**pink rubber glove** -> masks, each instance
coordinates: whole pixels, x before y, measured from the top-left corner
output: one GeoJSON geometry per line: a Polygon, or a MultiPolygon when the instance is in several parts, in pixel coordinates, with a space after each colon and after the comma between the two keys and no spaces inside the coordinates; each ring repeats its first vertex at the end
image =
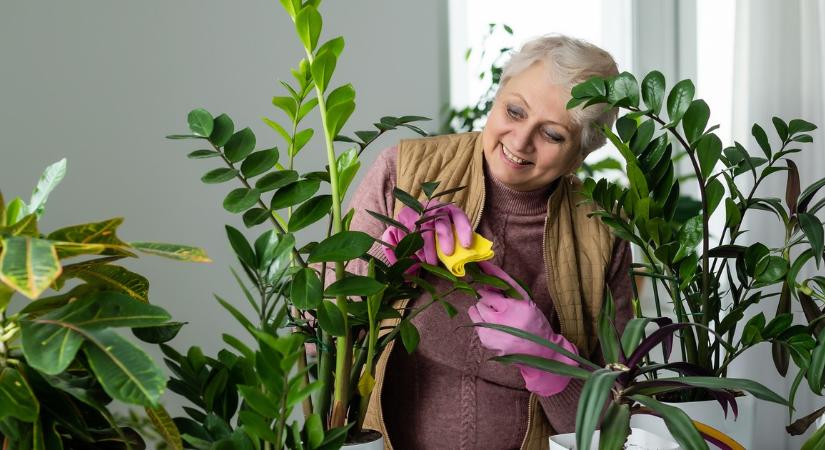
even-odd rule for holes
{"type": "MultiPolygon", "coordinates": [[[[438,241],[442,252],[448,255],[453,255],[455,248],[454,228],[460,243],[463,247],[468,248],[472,245],[473,232],[472,227],[465,213],[459,208],[452,204],[441,204],[444,205],[426,212],[423,217],[431,219],[421,224],[420,228],[425,245],[414,254],[417,259],[431,265],[438,265],[438,259],[434,232],[438,237],[438,241]]],[[[397,220],[412,231],[416,228],[416,222],[423,216],[405,205],[399,212],[397,220]]],[[[383,233],[381,240],[395,246],[406,236],[407,232],[394,226],[390,226],[383,233]]],[[[389,263],[394,264],[398,259],[392,248],[385,247],[384,251],[389,263]]],[[[407,270],[408,273],[414,271],[418,268],[418,263],[407,270]]]]}
{"type": "MultiPolygon", "coordinates": [[[[468,312],[471,320],[475,323],[493,323],[517,328],[545,339],[573,353],[578,354],[576,347],[565,338],[553,330],[546,317],[520,286],[500,268],[489,262],[482,262],[478,265],[486,273],[507,281],[513,288],[517,290],[524,300],[519,300],[505,297],[498,289],[481,289],[477,292],[482,296],[477,303],[469,308],[468,312]]],[[[500,356],[507,354],[526,354],[555,360],[574,366],[578,365],[575,361],[539,344],[493,329],[478,327],[477,332],[482,344],[500,356]]],[[[542,396],[554,395],[563,390],[569,382],[569,377],[558,375],[528,366],[517,364],[528,390],[542,396]]]]}

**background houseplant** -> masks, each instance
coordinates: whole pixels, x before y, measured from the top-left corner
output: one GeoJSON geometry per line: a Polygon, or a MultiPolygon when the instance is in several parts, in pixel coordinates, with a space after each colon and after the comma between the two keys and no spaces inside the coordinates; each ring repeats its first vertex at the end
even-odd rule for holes
{"type": "MultiPolygon", "coordinates": [[[[431,201],[423,203],[396,189],[395,198],[426,218],[411,226],[375,213],[375,218],[409,232],[397,245],[382,244],[393,248],[399,260],[390,266],[366,253],[376,241],[365,233],[347,230],[354,211],[342,211],[342,200],[360,166],[359,155],[384,132],[402,127],[424,134],[414,123],[425,118],[413,116],[382,117],[373,130],[355,132],[355,138],[338,135],[355,108],[355,90],[348,84],[331,89],[332,76],[345,42],[340,36],[320,44],[322,21],[317,2],[281,1],[282,5],[292,19],[306,55],[292,72],[296,82],[281,82],[286,95],[273,97],[273,105],[286,114],[287,122],[263,119],[285,141],[283,147],[255,151],[256,137],[249,128],[236,131],[233,121],[224,113],[215,117],[204,109],[191,110],[187,118],[192,134],[168,136],[173,139],[198,139],[212,148],[192,151],[189,158],[219,160],[221,166],[206,173],[201,181],[218,184],[235,179],[242,184],[227,195],[222,205],[230,212],[241,214],[247,228],[265,223],[271,227],[251,242],[237,229],[227,226],[227,235],[248,281],[236,277],[253,311],[252,318],[225,300],[217,299],[250,334],[257,348],[253,349],[237,337],[224,333],[223,338],[234,350],[221,350],[215,358],[205,357],[197,346],[182,354],[164,345],[167,363],[176,375],[169,388],[188,398],[195,406],[185,408],[188,417],[174,419],[188,446],[196,448],[231,445],[241,448],[275,448],[303,446],[307,448],[334,448],[342,444],[350,428],[359,430],[374,383],[372,375],[376,357],[391,340],[399,336],[409,352],[418,344],[418,333],[410,320],[422,309],[439,302],[451,316],[456,310],[442,299],[452,291],[437,294],[427,282],[407,272],[416,261],[412,257],[423,245],[421,224],[438,216],[438,183],[425,183],[423,190],[431,201]],[[327,166],[322,170],[299,174],[295,169],[295,160],[315,135],[321,135],[327,166]],[[379,330],[379,320],[401,318],[391,305],[394,300],[419,295],[424,289],[433,294],[433,302],[410,312],[391,327],[379,330]],[[326,238],[297,245],[306,226],[328,218],[326,238]],[[318,111],[322,125],[319,132],[301,126],[303,120],[311,111],[318,111]],[[347,273],[346,266],[358,258],[368,261],[367,274],[347,273]],[[306,423],[287,423],[293,407],[301,403],[306,423]],[[317,347],[318,364],[308,361],[303,353],[304,343],[317,347]],[[349,143],[347,151],[335,151],[335,141],[349,143]],[[278,331],[288,326],[293,332],[278,331]]],[[[444,269],[420,263],[422,269],[449,280],[455,288],[474,293],[473,288],[444,269]]]]}
{"type": "Polygon", "coordinates": [[[157,402],[165,387],[166,376],[143,350],[113,330],[132,327],[136,336],[148,342],[161,342],[173,338],[182,324],[169,321],[170,315],[162,308],[148,304],[148,280],[114,262],[136,255],[136,251],[187,261],[210,261],[201,249],[179,245],[143,242],[125,242],[117,237],[116,230],[123,220],[119,218],[65,227],[48,233],[39,230],[38,224],[50,194],[66,173],[66,159],[47,167],[27,204],[19,197],[6,204],[0,194],[0,392],[4,399],[0,404],[0,440],[3,449],[145,448],[140,436],[114,419],[108,404],[113,400],[145,406],[148,414],[161,430],[167,415],[157,402]],[[32,301],[24,306],[13,304],[18,293],[32,301]],[[53,295],[41,297],[50,287],[58,292],[53,295]]]}

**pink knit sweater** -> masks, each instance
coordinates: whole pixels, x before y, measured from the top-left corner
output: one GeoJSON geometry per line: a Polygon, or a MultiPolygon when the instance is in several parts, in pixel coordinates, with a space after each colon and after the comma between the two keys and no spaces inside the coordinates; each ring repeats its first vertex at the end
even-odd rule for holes
{"type": "MultiPolygon", "coordinates": [[[[421,339],[417,351],[408,355],[401,345],[395,346],[388,365],[382,397],[384,417],[394,449],[518,449],[526,431],[529,393],[517,368],[490,361],[494,354],[481,346],[467,312],[475,300],[466,294],[456,293],[446,299],[459,311],[451,320],[441,306],[435,304],[418,315],[413,322],[420,331],[421,339]]],[[[494,242],[495,257],[492,262],[529,286],[534,300],[558,331],[559,321],[548,292],[541,245],[548,197],[552,188],[520,193],[508,188],[487,174],[485,183],[486,198],[482,217],[477,231],[494,242]]],[[[392,191],[396,184],[397,147],[391,147],[383,151],[369,170],[349,204],[356,209],[350,228],[379,238],[386,226],[367,214],[366,209],[391,216],[395,207],[392,191]]],[[[606,277],[615,299],[617,312],[616,325],[622,330],[632,314],[630,304],[631,293],[629,271],[631,260],[629,245],[623,241],[615,249],[606,277]]],[[[558,433],[573,432],[575,423],[575,415],[582,383],[573,379],[566,389],[557,395],[540,398],[545,414],[558,433]]],[[[441,293],[449,288],[439,279],[431,276],[430,280],[441,293]]],[[[430,300],[429,294],[411,301],[410,307],[420,306],[430,300]]],[[[381,251],[376,245],[372,251],[381,251]]]]}

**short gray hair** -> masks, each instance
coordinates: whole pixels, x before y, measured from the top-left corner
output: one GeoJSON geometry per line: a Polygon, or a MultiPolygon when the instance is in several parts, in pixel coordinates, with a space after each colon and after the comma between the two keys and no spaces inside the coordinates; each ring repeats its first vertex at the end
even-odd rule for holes
{"type": "MultiPolygon", "coordinates": [[[[509,80],[538,62],[545,62],[556,82],[569,92],[573,86],[595,76],[607,78],[619,74],[616,62],[608,52],[586,41],[557,34],[550,34],[533,39],[525,43],[518,52],[514,53],[503,68],[499,89],[505,85],[509,80]]],[[[593,125],[612,127],[618,113],[618,108],[604,109],[604,105],[595,105],[585,108],[580,105],[570,110],[572,121],[580,130],[580,149],[583,157],[605,144],[605,138],[593,125]]]]}

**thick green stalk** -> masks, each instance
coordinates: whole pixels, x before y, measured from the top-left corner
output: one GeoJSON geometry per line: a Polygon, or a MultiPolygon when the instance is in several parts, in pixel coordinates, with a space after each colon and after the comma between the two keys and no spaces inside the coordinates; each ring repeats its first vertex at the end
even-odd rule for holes
{"type": "MultiPolygon", "coordinates": [[[[332,416],[330,426],[334,428],[345,425],[348,399],[349,384],[347,374],[349,374],[352,361],[352,355],[350,349],[351,338],[348,323],[347,300],[345,296],[336,296],[336,304],[342,315],[345,335],[336,339],[336,370],[332,416]]],[[[322,122],[327,153],[330,179],[332,202],[332,215],[333,235],[343,231],[343,226],[341,212],[341,202],[338,179],[339,177],[333,139],[329,131],[326,104],[324,93],[314,81],[319,110],[322,122]]],[[[343,279],[345,271],[344,263],[336,262],[335,266],[336,280],[343,279]]],[[[311,67],[314,60],[312,52],[306,48],[307,59],[311,67]]]]}

